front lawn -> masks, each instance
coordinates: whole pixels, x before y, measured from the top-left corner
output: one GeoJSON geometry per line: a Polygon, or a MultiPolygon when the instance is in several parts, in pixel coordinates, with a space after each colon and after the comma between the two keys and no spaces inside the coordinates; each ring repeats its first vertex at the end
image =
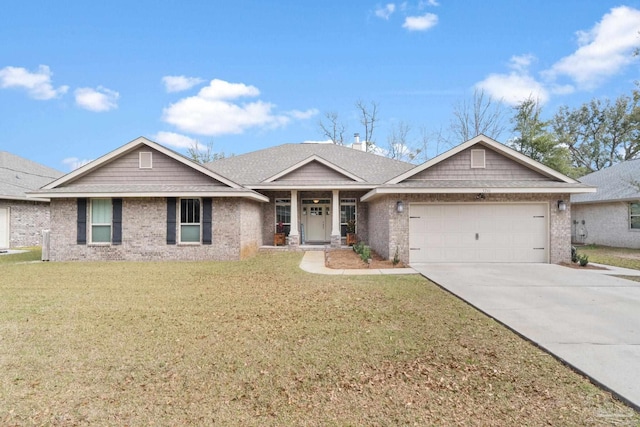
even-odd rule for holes
{"type": "Polygon", "coordinates": [[[586,254],[589,258],[589,262],[640,270],[640,249],[631,249],[592,245],[586,245],[584,246],[578,246],[577,249],[578,254],[586,254]]]}
{"type": "Polygon", "coordinates": [[[226,426],[467,425],[639,425],[640,416],[545,353],[419,276],[320,276],[299,270],[300,253],[269,253],[242,262],[78,263],[0,263],[0,425],[222,425],[226,426]]]}

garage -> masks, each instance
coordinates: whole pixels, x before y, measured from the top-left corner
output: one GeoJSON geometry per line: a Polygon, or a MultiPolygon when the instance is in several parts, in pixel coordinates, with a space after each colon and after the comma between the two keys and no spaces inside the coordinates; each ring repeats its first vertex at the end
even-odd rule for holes
{"type": "Polygon", "coordinates": [[[484,262],[513,262],[544,263],[549,262],[548,203],[501,203],[497,204],[483,203],[467,203],[465,204],[410,204],[409,209],[409,229],[410,263],[456,262],[461,263],[484,262]]]}
{"type": "Polygon", "coordinates": [[[9,208],[0,208],[0,249],[4,249],[9,248],[9,208]]]}

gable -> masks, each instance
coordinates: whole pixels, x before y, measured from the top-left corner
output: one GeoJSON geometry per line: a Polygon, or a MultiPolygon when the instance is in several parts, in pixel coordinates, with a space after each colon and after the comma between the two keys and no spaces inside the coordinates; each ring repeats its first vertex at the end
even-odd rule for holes
{"type": "Polygon", "coordinates": [[[297,181],[312,182],[335,181],[355,181],[355,180],[323,164],[318,161],[314,160],[284,175],[273,181],[274,182],[279,182],[283,181],[286,182],[297,181]]]}
{"type": "Polygon", "coordinates": [[[530,181],[548,181],[548,177],[482,144],[478,143],[469,147],[442,161],[407,178],[401,182],[432,180],[481,180],[485,181],[496,180],[503,181],[507,180],[530,181]],[[484,165],[478,160],[482,158],[484,152],[484,165]]]}
{"type": "Polygon", "coordinates": [[[160,184],[179,185],[184,184],[197,185],[202,184],[223,186],[224,184],[184,164],[149,146],[142,145],[121,155],[66,184],[65,187],[72,187],[78,185],[93,185],[124,184],[155,185],[160,184]]]}

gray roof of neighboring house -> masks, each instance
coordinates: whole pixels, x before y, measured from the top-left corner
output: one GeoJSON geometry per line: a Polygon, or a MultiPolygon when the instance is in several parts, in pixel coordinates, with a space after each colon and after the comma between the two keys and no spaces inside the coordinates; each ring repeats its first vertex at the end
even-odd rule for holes
{"type": "Polygon", "coordinates": [[[597,187],[597,193],[577,194],[571,196],[571,203],[595,203],[613,201],[640,200],[640,159],[625,161],[604,169],[586,175],[578,180],[582,183],[597,187]]]}
{"type": "MultiPolygon", "coordinates": [[[[345,146],[326,143],[305,143],[295,144],[285,144],[261,150],[214,161],[205,165],[209,169],[238,183],[245,185],[259,184],[265,180],[315,155],[358,177],[371,184],[380,184],[415,167],[415,165],[409,163],[391,159],[345,146]]],[[[295,182],[286,182],[292,185],[299,184],[295,182]]]]}
{"type": "Polygon", "coordinates": [[[10,153],[5,151],[0,151],[0,198],[5,199],[26,199],[26,192],[38,189],[63,175],[63,173],[56,170],[10,153]]]}

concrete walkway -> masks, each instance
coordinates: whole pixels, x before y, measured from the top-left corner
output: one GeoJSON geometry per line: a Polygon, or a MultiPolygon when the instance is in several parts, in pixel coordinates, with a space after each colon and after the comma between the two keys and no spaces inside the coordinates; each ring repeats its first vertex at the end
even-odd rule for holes
{"type": "Polygon", "coordinates": [[[316,274],[335,275],[392,275],[415,274],[420,274],[412,268],[371,269],[370,268],[356,269],[333,269],[325,267],[325,256],[324,251],[306,251],[300,264],[300,268],[305,271],[316,274]]]}
{"type": "Polygon", "coordinates": [[[548,264],[424,264],[412,266],[429,279],[538,345],[584,374],[640,411],[640,283],[611,275],[640,275],[640,271],[609,267],[609,270],[577,269],[548,264]]]}

